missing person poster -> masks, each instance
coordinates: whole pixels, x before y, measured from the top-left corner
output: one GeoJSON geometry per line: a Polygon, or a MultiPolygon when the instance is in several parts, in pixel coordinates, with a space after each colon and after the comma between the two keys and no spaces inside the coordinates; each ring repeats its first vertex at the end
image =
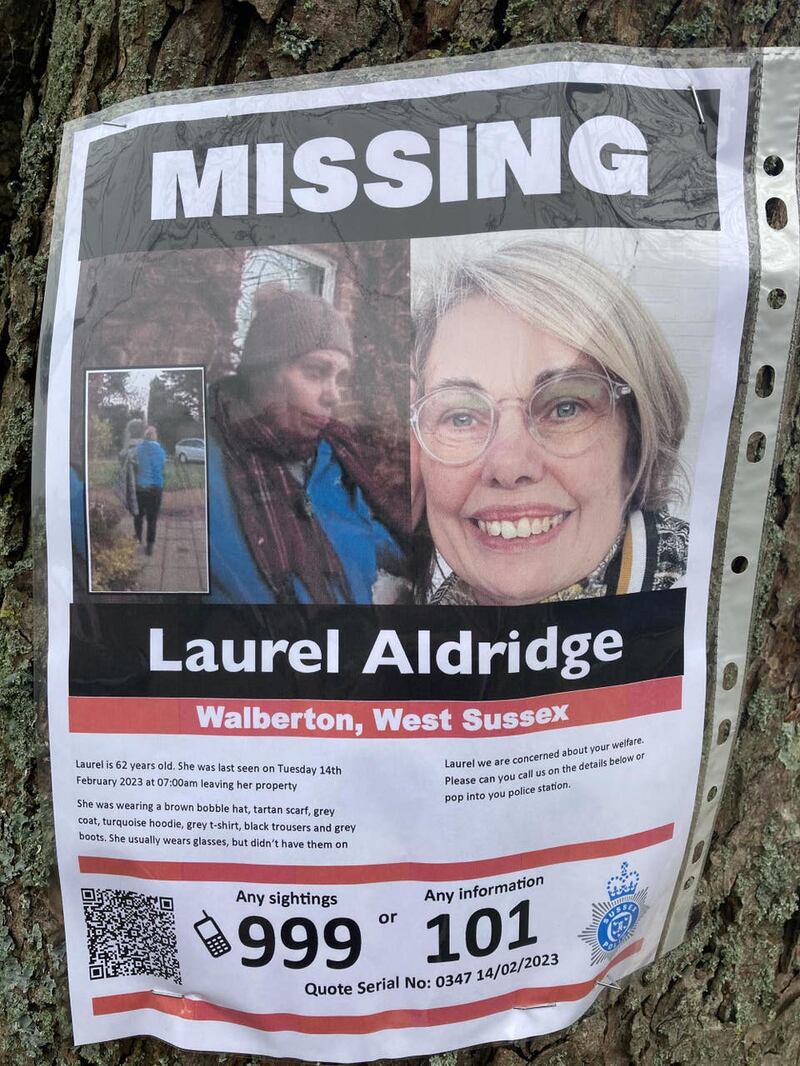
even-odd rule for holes
{"type": "Polygon", "coordinates": [[[761,68],[754,57],[549,51],[151,97],[70,125],[65,139],[43,353],[49,651],[46,663],[55,815],[76,1043],[149,1033],[185,1048],[340,1062],[415,1055],[550,1032],[576,1021],[603,991],[657,956],[690,836],[704,733],[707,607],[715,527],[751,277],[745,156],[761,68]]]}

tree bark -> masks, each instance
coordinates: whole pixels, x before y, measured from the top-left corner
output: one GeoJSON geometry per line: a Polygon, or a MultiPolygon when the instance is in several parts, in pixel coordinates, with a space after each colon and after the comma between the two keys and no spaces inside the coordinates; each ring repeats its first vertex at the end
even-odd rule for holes
{"type": "MultiPolygon", "coordinates": [[[[209,1056],[177,1051],[151,1037],[73,1049],[68,1012],[65,962],[54,854],[45,727],[38,717],[31,681],[32,601],[29,483],[33,385],[62,122],[123,99],[159,90],[259,79],[561,40],[652,46],[800,45],[800,16],[794,0],[644,0],[269,0],[0,0],[0,19],[8,53],[0,71],[3,151],[0,228],[3,237],[0,377],[0,588],[3,626],[0,638],[0,689],[3,812],[0,827],[0,1063],[157,1065],[251,1062],[249,1056],[209,1056]]],[[[521,1044],[434,1056],[434,1066],[515,1066],[519,1059],[554,1066],[597,1064],[787,1064],[800,1062],[800,937],[798,782],[800,766],[800,615],[800,498],[797,485],[800,445],[795,408],[783,427],[761,568],[745,709],[712,847],[685,944],[615,991],[605,991],[595,1008],[570,1030],[521,1044]]],[[[797,366],[789,393],[796,397],[797,366]]]]}

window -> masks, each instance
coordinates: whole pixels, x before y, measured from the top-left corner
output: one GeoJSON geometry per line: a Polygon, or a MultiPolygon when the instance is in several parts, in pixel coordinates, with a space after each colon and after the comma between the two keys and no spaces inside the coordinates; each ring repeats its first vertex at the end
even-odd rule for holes
{"type": "Polygon", "coordinates": [[[254,299],[259,288],[266,284],[280,284],[290,288],[321,296],[332,302],[335,286],[336,266],[334,262],[317,253],[305,248],[270,247],[248,253],[242,273],[241,292],[236,311],[237,328],[234,338],[236,349],[240,351],[252,318],[254,299]]]}

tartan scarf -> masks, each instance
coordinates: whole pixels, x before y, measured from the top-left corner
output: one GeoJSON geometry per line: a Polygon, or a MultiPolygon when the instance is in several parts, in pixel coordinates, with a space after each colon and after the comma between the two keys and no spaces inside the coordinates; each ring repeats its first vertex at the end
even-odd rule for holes
{"type": "MultiPolygon", "coordinates": [[[[245,397],[232,388],[214,390],[214,418],[236,508],[246,539],[258,568],[280,603],[298,602],[296,583],[299,579],[313,603],[354,602],[347,574],[314,511],[311,499],[290,468],[292,464],[309,458],[308,442],[296,441],[274,431],[268,412],[255,413],[245,397]]],[[[399,528],[393,502],[375,481],[374,466],[363,459],[351,429],[332,419],[323,433],[350,482],[361,489],[375,512],[391,528],[399,528]]]]}
{"type": "MultiPolygon", "coordinates": [[[[536,602],[547,603],[670,588],[684,577],[687,565],[689,528],[686,522],[665,512],[633,511],[628,515],[618,536],[604,558],[585,578],[536,602]]],[[[477,604],[474,590],[448,566],[435,548],[428,571],[427,586],[420,598],[425,603],[464,606],[477,604]]]]}

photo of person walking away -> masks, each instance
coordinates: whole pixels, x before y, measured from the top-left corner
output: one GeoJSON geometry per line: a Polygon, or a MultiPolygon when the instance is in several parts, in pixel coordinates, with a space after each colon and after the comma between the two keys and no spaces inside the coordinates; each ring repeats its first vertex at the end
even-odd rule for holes
{"type": "Polygon", "coordinates": [[[145,431],[144,438],[135,449],[133,459],[135,470],[137,513],[134,517],[134,530],[137,541],[142,542],[143,528],[146,532],[145,549],[146,555],[151,556],[156,538],[158,516],[161,508],[164,485],[164,470],[166,462],[166,453],[158,441],[157,429],[153,426],[148,426],[145,431]]]}
{"type": "Polygon", "coordinates": [[[71,483],[73,515],[84,520],[89,593],[203,593],[208,591],[207,504],[204,397],[205,384],[203,367],[95,368],[86,374],[85,458],[82,468],[73,468],[71,483]]]}

